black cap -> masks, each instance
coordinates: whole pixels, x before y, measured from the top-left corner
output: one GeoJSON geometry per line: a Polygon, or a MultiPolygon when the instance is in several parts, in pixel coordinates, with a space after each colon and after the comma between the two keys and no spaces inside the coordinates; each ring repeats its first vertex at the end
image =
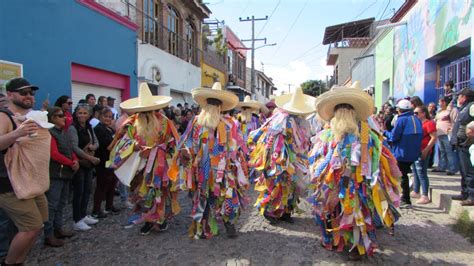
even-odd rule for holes
{"type": "Polygon", "coordinates": [[[15,92],[19,91],[23,89],[30,88],[33,90],[38,90],[39,88],[39,87],[32,85],[25,79],[23,78],[13,78],[7,82],[5,86],[6,90],[11,92],[15,92]]]}
{"type": "Polygon", "coordinates": [[[108,96],[107,98],[107,102],[108,101],[116,100],[116,99],[110,96],[108,96]]]}
{"type": "Polygon", "coordinates": [[[473,90],[469,88],[465,88],[455,93],[455,95],[463,95],[474,99],[474,90],[473,90]]]}

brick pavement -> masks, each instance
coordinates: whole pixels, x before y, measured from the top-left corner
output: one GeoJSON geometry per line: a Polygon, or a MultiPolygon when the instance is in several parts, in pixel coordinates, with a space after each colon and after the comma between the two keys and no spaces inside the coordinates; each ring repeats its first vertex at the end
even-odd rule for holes
{"type": "MultiPolygon", "coordinates": [[[[309,205],[305,203],[300,205],[307,212],[296,217],[294,225],[284,224],[276,226],[269,225],[251,206],[243,213],[239,225],[239,236],[234,242],[222,235],[209,240],[190,240],[187,235],[187,227],[189,223],[189,200],[183,192],[180,198],[184,211],[172,221],[167,232],[153,232],[147,236],[138,235],[139,226],[125,230],[122,225],[126,219],[126,213],[109,217],[103,220],[90,231],[79,233],[60,248],[50,248],[38,243],[30,255],[27,264],[32,265],[159,265],[165,264],[194,265],[275,265],[316,264],[336,264],[347,263],[344,255],[324,250],[319,244],[320,233],[308,211],[309,205]]],[[[377,231],[379,249],[375,255],[362,261],[365,264],[461,264],[468,265],[474,262],[473,245],[451,230],[452,218],[433,203],[423,206],[416,206],[411,210],[401,210],[403,216],[396,226],[395,236],[389,236],[386,230],[377,231]]]]}

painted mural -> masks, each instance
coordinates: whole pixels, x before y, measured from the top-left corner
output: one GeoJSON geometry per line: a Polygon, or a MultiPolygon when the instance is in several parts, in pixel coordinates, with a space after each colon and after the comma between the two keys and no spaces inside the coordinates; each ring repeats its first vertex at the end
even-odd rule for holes
{"type": "Polygon", "coordinates": [[[415,5],[403,19],[408,24],[395,28],[394,35],[394,97],[399,98],[416,95],[423,97],[423,92],[425,84],[425,60],[470,37],[472,33],[473,21],[473,12],[474,0],[457,0],[453,1],[443,0],[421,0],[415,5]]]}

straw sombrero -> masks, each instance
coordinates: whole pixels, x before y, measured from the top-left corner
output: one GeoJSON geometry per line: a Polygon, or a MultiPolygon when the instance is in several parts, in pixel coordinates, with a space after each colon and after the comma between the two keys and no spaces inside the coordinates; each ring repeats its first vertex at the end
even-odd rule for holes
{"type": "Polygon", "coordinates": [[[124,110],[131,113],[145,112],[160,109],[168,106],[173,97],[160,95],[156,96],[152,95],[147,83],[141,83],[139,88],[138,97],[129,99],[121,103],[120,107],[124,110]]]}
{"type": "Polygon", "coordinates": [[[253,110],[254,111],[259,111],[257,110],[261,109],[261,103],[257,101],[251,99],[249,95],[245,96],[245,97],[243,102],[239,102],[237,106],[239,108],[248,108],[253,110]]]}
{"type": "Polygon", "coordinates": [[[304,95],[302,90],[299,86],[294,93],[282,95],[275,98],[275,102],[276,106],[285,110],[290,114],[299,115],[303,115],[315,112],[315,104],[316,98],[305,94],[304,95]]]}
{"type": "Polygon", "coordinates": [[[351,87],[334,87],[329,91],[321,95],[318,99],[316,105],[320,117],[324,120],[329,121],[334,115],[334,110],[337,105],[342,104],[349,104],[354,108],[358,118],[361,120],[366,120],[373,112],[374,108],[374,104],[372,99],[370,95],[360,89],[360,85],[359,81],[355,81],[351,87]]]}
{"type": "Polygon", "coordinates": [[[213,98],[222,101],[222,106],[221,110],[226,111],[230,110],[236,107],[239,102],[238,96],[232,92],[222,89],[222,86],[220,82],[215,82],[212,88],[197,88],[192,90],[192,96],[195,102],[199,104],[201,107],[207,105],[207,99],[213,98]]]}

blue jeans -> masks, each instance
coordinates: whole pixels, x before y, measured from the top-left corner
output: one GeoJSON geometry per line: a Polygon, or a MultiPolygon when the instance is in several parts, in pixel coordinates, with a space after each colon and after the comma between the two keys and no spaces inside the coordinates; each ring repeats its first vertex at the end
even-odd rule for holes
{"type": "Polygon", "coordinates": [[[458,171],[458,161],[456,157],[456,153],[453,149],[451,145],[447,135],[441,135],[439,136],[438,136],[440,156],[439,155],[439,160],[438,169],[445,171],[447,170],[448,172],[455,173],[458,171]]]}
{"type": "Polygon", "coordinates": [[[93,169],[81,167],[80,168],[73,178],[73,219],[76,223],[83,219],[87,214],[87,209],[90,196],[92,189],[93,169]]]}
{"type": "Polygon", "coordinates": [[[458,153],[460,162],[461,178],[461,194],[467,197],[467,198],[474,199],[474,168],[470,160],[469,147],[458,147],[458,153]]]}
{"type": "Polygon", "coordinates": [[[48,210],[49,216],[48,220],[45,224],[44,231],[46,237],[52,236],[55,230],[60,230],[64,227],[63,210],[66,205],[69,195],[69,191],[70,181],[61,179],[51,179],[50,186],[49,190],[45,193],[48,200],[48,210]]]}
{"type": "Polygon", "coordinates": [[[129,189],[126,185],[122,184],[119,180],[118,190],[119,188],[120,198],[122,202],[124,202],[128,200],[129,193],[129,189]]]}
{"type": "Polygon", "coordinates": [[[429,180],[427,173],[427,169],[429,161],[429,157],[425,158],[427,159],[422,160],[420,157],[417,161],[415,161],[411,167],[414,176],[413,191],[417,193],[420,193],[420,187],[421,185],[422,195],[428,196],[429,180]]]}
{"type": "Polygon", "coordinates": [[[434,145],[433,149],[432,160],[431,158],[433,164],[432,164],[433,166],[436,165],[438,169],[439,167],[439,162],[440,154],[439,145],[439,141],[436,141],[435,145],[434,145]]]}
{"type": "Polygon", "coordinates": [[[7,255],[9,248],[10,243],[13,238],[18,231],[13,222],[1,208],[0,210],[0,258],[4,257],[7,255]]]}

